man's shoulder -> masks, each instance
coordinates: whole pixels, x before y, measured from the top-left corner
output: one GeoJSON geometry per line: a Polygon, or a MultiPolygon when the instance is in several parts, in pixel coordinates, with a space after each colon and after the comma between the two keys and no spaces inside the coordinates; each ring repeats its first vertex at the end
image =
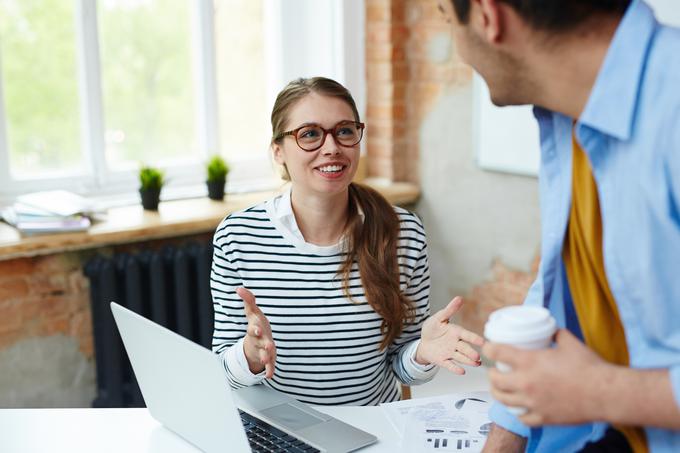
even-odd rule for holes
{"type": "Polygon", "coordinates": [[[641,88],[659,96],[664,103],[675,104],[680,97],[680,28],[661,25],[650,42],[648,54],[645,62],[644,77],[641,88]]]}
{"type": "Polygon", "coordinates": [[[655,135],[659,137],[671,137],[675,135],[675,131],[680,125],[680,57],[680,28],[661,25],[651,41],[639,90],[639,104],[636,119],[643,127],[644,133],[655,135]]]}
{"type": "MultiPolygon", "coordinates": [[[[680,45],[680,27],[666,25],[660,24],[652,41],[653,50],[655,48],[660,51],[666,51],[676,56],[677,56],[678,43],[680,45]]],[[[677,61],[677,58],[673,59],[677,61]]]]}

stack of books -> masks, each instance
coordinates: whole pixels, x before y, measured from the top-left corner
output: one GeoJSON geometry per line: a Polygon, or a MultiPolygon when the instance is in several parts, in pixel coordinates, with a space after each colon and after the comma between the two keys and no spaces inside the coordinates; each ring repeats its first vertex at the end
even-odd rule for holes
{"type": "Polygon", "coordinates": [[[91,218],[95,213],[94,206],[89,200],[71,192],[60,190],[55,191],[37,192],[19,196],[14,204],[3,209],[1,215],[4,220],[22,233],[27,235],[45,233],[73,232],[86,231],[91,225],[91,218]]]}

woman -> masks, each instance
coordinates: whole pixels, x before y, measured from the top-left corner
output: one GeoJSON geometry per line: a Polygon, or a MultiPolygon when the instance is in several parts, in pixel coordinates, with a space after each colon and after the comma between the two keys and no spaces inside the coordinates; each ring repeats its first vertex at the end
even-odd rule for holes
{"type": "Polygon", "coordinates": [[[236,387],[263,383],[305,402],[315,404],[373,405],[400,399],[396,379],[410,385],[428,381],[435,375],[437,363],[460,375],[465,372],[457,363],[479,366],[479,355],[467,342],[482,345],[482,338],[447,322],[462,302],[458,299],[426,321],[429,314],[429,272],[424,229],[419,219],[408,211],[392,206],[374,190],[351,182],[359,162],[359,145],[364,129],[350,93],[339,83],[325,78],[293,80],[278,96],[271,115],[273,156],[291,182],[290,191],[271,200],[225,217],[215,233],[211,284],[215,310],[213,350],[221,356],[231,384],[236,387]]]}

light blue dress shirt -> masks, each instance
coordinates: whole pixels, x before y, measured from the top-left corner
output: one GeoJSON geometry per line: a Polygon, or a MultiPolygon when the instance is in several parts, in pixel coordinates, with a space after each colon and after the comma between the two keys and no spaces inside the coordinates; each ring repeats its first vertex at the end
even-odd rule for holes
{"type": "MultiPolygon", "coordinates": [[[[576,137],[589,158],[598,190],[602,218],[604,263],[609,286],[616,301],[625,332],[631,367],[643,369],[669,369],[676,404],[680,407],[680,29],[659,25],[648,5],[641,1],[633,1],[618,27],[584,111],[575,126],[576,137]]],[[[570,294],[562,258],[562,248],[570,211],[572,182],[572,118],[536,107],[535,114],[540,126],[541,162],[539,179],[542,226],[542,257],[538,276],[524,303],[549,307],[559,324],[581,337],[570,294]]],[[[550,426],[528,429],[498,403],[491,409],[491,417],[498,425],[528,438],[527,452],[577,452],[587,441],[601,438],[607,424],[597,423],[573,426],[550,426]]],[[[652,452],[680,452],[680,431],[646,428],[647,441],[652,452]]]]}

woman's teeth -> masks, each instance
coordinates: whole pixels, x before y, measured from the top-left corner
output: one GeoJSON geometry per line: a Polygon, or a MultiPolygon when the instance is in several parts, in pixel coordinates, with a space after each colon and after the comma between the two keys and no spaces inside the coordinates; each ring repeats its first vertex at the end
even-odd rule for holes
{"type": "Polygon", "coordinates": [[[318,167],[319,171],[327,173],[338,172],[342,170],[344,166],[334,165],[328,165],[330,166],[318,167]]]}

